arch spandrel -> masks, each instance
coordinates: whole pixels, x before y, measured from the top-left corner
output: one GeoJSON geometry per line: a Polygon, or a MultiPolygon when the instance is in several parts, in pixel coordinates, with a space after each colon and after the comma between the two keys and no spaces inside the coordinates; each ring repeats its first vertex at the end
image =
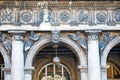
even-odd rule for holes
{"type": "MultiPolygon", "coordinates": [[[[25,67],[31,67],[32,65],[32,61],[33,63],[34,58],[37,54],[41,47],[50,42],[51,42],[51,38],[49,37],[42,39],[35,43],[31,48],[28,53],[26,58],[25,67]]],[[[68,38],[66,37],[60,37],[60,42],[61,42],[65,43],[73,48],[76,52],[75,54],[77,55],[79,63],[79,65],[83,66],[87,66],[86,56],[82,49],[74,42],[68,38]]]]}
{"type": "Polygon", "coordinates": [[[120,43],[120,36],[118,36],[116,37],[108,43],[103,51],[101,58],[101,64],[102,66],[106,66],[107,58],[109,53],[111,49],[119,43],[120,43]]]}

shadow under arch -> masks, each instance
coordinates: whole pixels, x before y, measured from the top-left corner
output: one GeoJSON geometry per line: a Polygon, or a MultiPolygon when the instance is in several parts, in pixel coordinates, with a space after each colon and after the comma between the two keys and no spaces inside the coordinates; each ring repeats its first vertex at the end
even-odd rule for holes
{"type": "MultiPolygon", "coordinates": [[[[39,48],[48,43],[51,42],[51,37],[47,37],[47,38],[42,39],[37,42],[32,46],[27,55],[25,63],[25,67],[32,67],[32,65],[34,58],[37,54],[39,50],[39,48]]],[[[86,66],[87,65],[86,56],[82,49],[74,42],[68,38],[64,37],[60,37],[60,42],[61,42],[65,43],[70,46],[76,51],[75,55],[77,55],[80,67],[81,66],[86,66]]]]}
{"type": "Polygon", "coordinates": [[[107,58],[109,53],[111,49],[119,43],[120,43],[120,36],[118,36],[116,37],[108,43],[103,51],[101,58],[101,66],[106,66],[107,62],[107,58]]]}

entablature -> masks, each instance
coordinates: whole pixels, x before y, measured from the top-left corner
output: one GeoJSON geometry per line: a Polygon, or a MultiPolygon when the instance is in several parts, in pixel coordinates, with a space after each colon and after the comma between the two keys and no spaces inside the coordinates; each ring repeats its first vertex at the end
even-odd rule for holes
{"type": "MultiPolygon", "coordinates": [[[[74,1],[76,2],[68,1],[59,1],[61,2],[56,1],[52,2],[53,1],[30,1],[30,4],[29,1],[15,1],[15,2],[14,6],[6,4],[6,8],[5,5],[1,5],[0,16],[0,30],[3,31],[14,29],[21,30],[33,30],[50,31],[57,28],[57,29],[62,30],[81,30],[92,29],[111,30],[120,30],[120,6],[120,2],[116,1],[112,2],[108,1],[104,2],[105,1],[99,1],[94,2],[90,1],[89,2],[83,1],[74,1]],[[22,4],[23,3],[25,4],[22,4]]],[[[9,4],[9,1],[8,2],[9,4]]]]}

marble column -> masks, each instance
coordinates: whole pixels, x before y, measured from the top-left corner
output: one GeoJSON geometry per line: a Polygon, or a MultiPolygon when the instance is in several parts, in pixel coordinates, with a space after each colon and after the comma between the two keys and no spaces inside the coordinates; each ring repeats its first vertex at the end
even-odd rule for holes
{"type": "Polygon", "coordinates": [[[25,69],[25,80],[32,80],[32,75],[34,68],[35,67],[28,67],[26,68],[25,69]]]}
{"type": "Polygon", "coordinates": [[[101,76],[100,65],[99,49],[99,45],[98,32],[100,31],[91,30],[89,30],[85,32],[88,32],[88,80],[101,80],[101,76]]]}
{"type": "Polygon", "coordinates": [[[80,71],[80,80],[88,80],[88,70],[86,66],[78,66],[78,68],[80,71]]]}
{"type": "Polygon", "coordinates": [[[12,59],[11,58],[12,62],[11,71],[11,76],[12,80],[24,80],[24,58],[23,47],[24,45],[23,40],[23,36],[19,33],[20,34],[16,33],[14,35],[13,33],[12,40],[12,57],[11,55],[12,59]]]}

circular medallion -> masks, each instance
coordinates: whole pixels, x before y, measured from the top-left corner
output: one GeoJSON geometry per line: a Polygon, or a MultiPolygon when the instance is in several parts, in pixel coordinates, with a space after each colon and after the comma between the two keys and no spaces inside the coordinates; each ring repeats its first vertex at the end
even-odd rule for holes
{"type": "Polygon", "coordinates": [[[23,12],[21,16],[22,20],[26,22],[29,22],[32,18],[32,14],[29,12],[23,12]]]}
{"type": "Polygon", "coordinates": [[[115,12],[115,20],[118,22],[120,22],[120,10],[116,11],[115,12]]]}
{"type": "Polygon", "coordinates": [[[105,22],[107,18],[105,13],[104,12],[100,12],[96,14],[96,17],[99,22],[105,22]]]}
{"type": "Polygon", "coordinates": [[[60,15],[60,20],[64,22],[68,22],[70,19],[70,13],[68,12],[62,12],[60,15]]]}

